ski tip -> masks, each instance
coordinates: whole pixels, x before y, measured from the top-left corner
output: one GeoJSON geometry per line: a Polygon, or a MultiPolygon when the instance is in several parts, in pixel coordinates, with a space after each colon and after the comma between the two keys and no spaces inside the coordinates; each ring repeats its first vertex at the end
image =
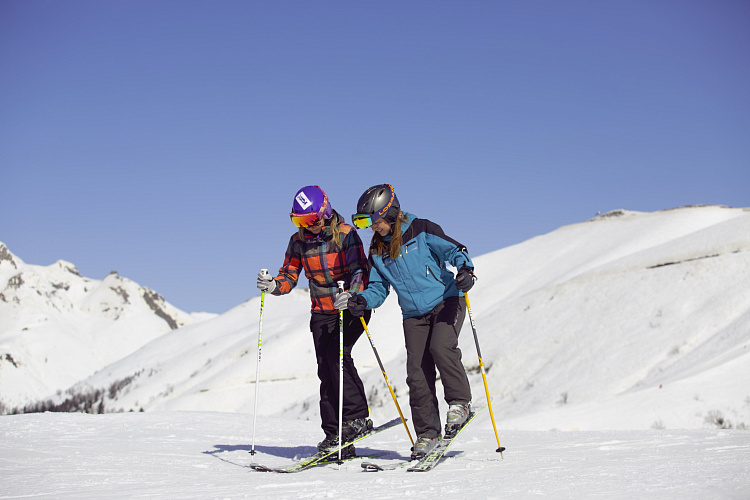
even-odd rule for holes
{"type": "Polygon", "coordinates": [[[253,463],[248,466],[248,467],[253,470],[261,472],[270,472],[273,470],[270,468],[257,463],[253,463]]]}

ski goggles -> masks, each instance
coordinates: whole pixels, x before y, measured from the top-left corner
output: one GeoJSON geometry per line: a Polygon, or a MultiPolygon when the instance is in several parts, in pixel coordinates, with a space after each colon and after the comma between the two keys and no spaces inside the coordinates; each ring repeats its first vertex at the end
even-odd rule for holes
{"type": "Polygon", "coordinates": [[[352,217],[352,221],[355,227],[362,229],[368,228],[372,225],[374,221],[371,214],[353,214],[352,217]]]}
{"type": "Polygon", "coordinates": [[[300,214],[290,213],[290,217],[292,222],[295,226],[303,228],[307,228],[315,226],[319,224],[321,220],[320,215],[316,212],[310,212],[308,213],[300,214]]]}

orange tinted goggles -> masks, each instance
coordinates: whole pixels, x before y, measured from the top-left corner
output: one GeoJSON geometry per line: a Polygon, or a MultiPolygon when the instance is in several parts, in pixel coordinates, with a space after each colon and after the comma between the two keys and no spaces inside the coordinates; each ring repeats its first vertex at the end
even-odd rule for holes
{"type": "Polygon", "coordinates": [[[310,213],[300,214],[290,213],[290,217],[293,224],[298,227],[307,228],[315,226],[319,224],[321,220],[317,212],[311,212],[310,213]]]}

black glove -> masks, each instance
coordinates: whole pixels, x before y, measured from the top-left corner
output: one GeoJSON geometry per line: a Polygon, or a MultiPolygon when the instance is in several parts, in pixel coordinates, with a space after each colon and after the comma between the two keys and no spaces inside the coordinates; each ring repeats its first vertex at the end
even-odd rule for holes
{"type": "Polygon", "coordinates": [[[477,278],[474,276],[469,268],[464,265],[458,272],[455,280],[457,288],[462,292],[468,292],[473,286],[477,278]]]}
{"type": "Polygon", "coordinates": [[[367,307],[367,300],[362,296],[354,292],[348,300],[347,305],[349,311],[353,316],[358,317],[362,317],[367,307]]]}

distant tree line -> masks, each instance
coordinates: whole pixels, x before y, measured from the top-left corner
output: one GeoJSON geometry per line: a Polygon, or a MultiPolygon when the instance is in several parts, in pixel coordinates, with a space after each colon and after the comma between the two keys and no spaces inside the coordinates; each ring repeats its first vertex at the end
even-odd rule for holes
{"type": "Polygon", "coordinates": [[[105,413],[104,395],[105,391],[101,389],[91,391],[72,394],[60,403],[56,402],[50,399],[36,402],[20,407],[13,408],[5,414],[45,413],[43,412],[76,412],[96,414],[100,414],[105,413]]]}
{"type": "MultiPolygon", "coordinates": [[[[70,413],[74,412],[94,414],[102,414],[115,411],[106,409],[105,399],[112,401],[116,400],[119,394],[137,377],[143,372],[141,371],[114,382],[106,389],[96,389],[84,391],[75,391],[71,389],[65,392],[68,396],[60,403],[52,399],[48,399],[32,403],[19,407],[9,407],[0,401],[0,415],[11,415],[31,413],[58,412],[65,412],[70,413]]],[[[120,408],[120,412],[125,411],[120,408]]]]}

